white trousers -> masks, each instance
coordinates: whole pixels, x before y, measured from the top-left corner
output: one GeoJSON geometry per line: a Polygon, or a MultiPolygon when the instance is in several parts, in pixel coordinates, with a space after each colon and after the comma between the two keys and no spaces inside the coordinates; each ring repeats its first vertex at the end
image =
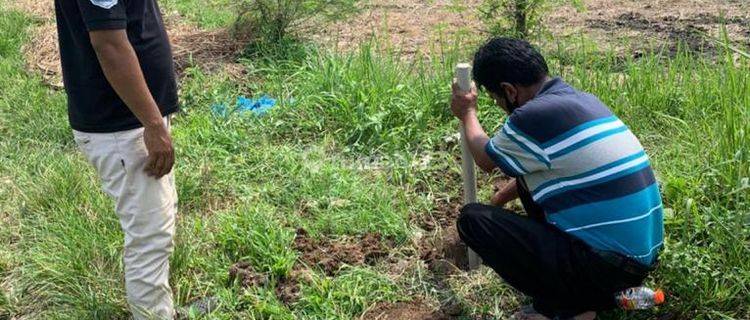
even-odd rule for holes
{"type": "MultiPolygon", "coordinates": [[[[87,133],[74,131],[75,141],[88,160],[96,169],[101,180],[104,191],[116,200],[115,210],[124,233],[124,262],[127,299],[135,319],[172,319],[174,315],[172,292],[168,282],[169,274],[169,258],[173,250],[173,238],[175,230],[175,217],[177,209],[177,197],[173,172],[159,179],[148,176],[144,171],[148,154],[143,138],[143,128],[113,133],[87,133]]],[[[164,119],[169,127],[169,118],[164,119]]]]}

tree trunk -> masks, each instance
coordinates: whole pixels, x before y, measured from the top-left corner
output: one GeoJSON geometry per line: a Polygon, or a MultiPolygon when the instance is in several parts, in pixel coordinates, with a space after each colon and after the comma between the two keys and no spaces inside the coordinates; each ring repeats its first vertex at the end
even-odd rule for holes
{"type": "Polygon", "coordinates": [[[515,24],[516,32],[520,37],[525,39],[527,36],[527,20],[528,0],[515,0],[515,24]]]}

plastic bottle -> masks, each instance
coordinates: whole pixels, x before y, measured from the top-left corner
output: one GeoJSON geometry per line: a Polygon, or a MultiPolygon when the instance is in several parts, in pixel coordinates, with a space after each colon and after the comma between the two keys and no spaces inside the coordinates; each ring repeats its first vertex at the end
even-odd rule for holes
{"type": "Polygon", "coordinates": [[[661,290],[655,290],[645,287],[634,287],[636,288],[631,288],[618,292],[615,296],[615,301],[620,308],[626,310],[639,310],[648,309],[657,305],[664,303],[665,299],[665,293],[661,290]]]}

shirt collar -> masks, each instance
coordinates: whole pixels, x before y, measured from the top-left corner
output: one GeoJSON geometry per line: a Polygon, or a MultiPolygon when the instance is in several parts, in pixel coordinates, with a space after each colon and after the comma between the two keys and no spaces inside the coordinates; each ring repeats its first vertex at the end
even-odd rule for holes
{"type": "Polygon", "coordinates": [[[571,91],[572,93],[572,88],[567,84],[559,77],[554,77],[548,81],[543,84],[536,96],[539,96],[547,94],[561,93],[565,91],[571,91]]]}

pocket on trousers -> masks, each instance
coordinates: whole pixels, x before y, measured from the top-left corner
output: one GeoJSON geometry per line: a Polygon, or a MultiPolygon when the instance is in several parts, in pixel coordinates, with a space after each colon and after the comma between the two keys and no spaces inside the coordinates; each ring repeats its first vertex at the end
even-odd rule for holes
{"type": "Polygon", "coordinates": [[[79,150],[83,153],[88,157],[89,149],[92,139],[84,134],[80,133],[74,131],[73,135],[74,141],[76,144],[79,150]]]}

